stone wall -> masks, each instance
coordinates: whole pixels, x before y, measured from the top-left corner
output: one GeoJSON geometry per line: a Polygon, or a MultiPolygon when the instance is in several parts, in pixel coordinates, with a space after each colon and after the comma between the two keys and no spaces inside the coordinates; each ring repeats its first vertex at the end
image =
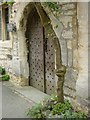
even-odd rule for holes
{"type": "Polygon", "coordinates": [[[67,71],[65,77],[64,93],[67,98],[70,99],[75,100],[76,98],[76,84],[78,76],[78,34],[77,27],[78,29],[77,22],[78,22],[77,19],[77,4],[75,3],[64,3],[66,2],[60,4],[61,11],[61,14],[56,17],[46,8],[45,9],[50,18],[52,22],[53,28],[54,29],[57,36],[60,42],[61,48],[62,57],[62,61],[63,65],[65,65],[67,67],[67,71]],[[54,26],[58,25],[58,27],[57,28],[54,26]]]}
{"type": "MultiPolygon", "coordinates": [[[[75,3],[62,3],[60,4],[61,12],[60,16],[56,17],[46,8],[44,8],[48,15],[51,20],[53,28],[54,29],[57,36],[60,42],[62,54],[62,58],[63,66],[64,64],[67,68],[67,72],[66,72],[64,90],[65,96],[69,98],[74,99],[76,98],[76,81],[78,76],[77,61],[77,24],[77,4],[75,3]],[[58,23],[58,28],[55,28],[55,27],[58,23]]],[[[29,75],[29,71],[27,59],[27,52],[28,52],[26,47],[26,43],[25,32],[26,28],[25,24],[27,19],[27,15],[24,13],[23,15],[23,13],[25,9],[28,4],[29,3],[18,3],[14,5],[12,9],[12,16],[14,16],[10,19],[13,21],[13,18],[15,22],[17,27],[17,32],[12,35],[14,36],[13,43],[13,62],[12,66],[14,74],[16,74],[16,76],[22,76],[22,79],[16,80],[14,80],[14,84],[15,83],[19,85],[23,85],[27,84],[29,75]],[[17,67],[18,64],[18,69],[17,67]],[[18,16],[20,17],[17,17],[18,16]]],[[[28,12],[26,11],[25,11],[26,13],[28,12]]],[[[27,8],[28,10],[28,7],[27,8]]],[[[30,9],[29,10],[30,12],[30,9]]]]}
{"type": "Polygon", "coordinates": [[[25,34],[23,30],[24,29],[19,29],[21,25],[20,23],[20,19],[21,19],[24,7],[29,3],[25,3],[19,2],[21,3],[15,3],[12,9],[12,12],[10,21],[14,21],[16,25],[17,31],[12,34],[13,38],[13,52],[12,50],[13,58],[12,67],[14,75],[12,81],[10,82],[12,82],[16,85],[20,85],[25,86],[23,85],[28,85],[29,69],[29,68],[27,60],[27,52],[26,41],[25,34]]]}
{"type": "MultiPolygon", "coordinates": [[[[87,36],[86,38],[87,30],[87,4],[84,5],[84,3],[62,3],[64,2],[60,3],[61,12],[60,16],[56,17],[55,17],[53,13],[52,14],[48,8],[44,8],[51,21],[53,28],[59,40],[61,47],[62,58],[63,66],[64,64],[67,68],[67,71],[65,77],[64,91],[65,97],[66,97],[71,100],[72,103],[76,106],[80,105],[85,107],[87,106],[87,102],[86,101],[88,97],[88,93],[87,88],[88,88],[87,83],[87,57],[87,36]],[[58,25],[58,27],[57,28],[54,26],[58,25]]],[[[32,7],[32,3],[30,6],[26,7],[28,4],[28,2],[24,3],[23,1],[22,3],[18,2],[20,3],[15,3],[12,9],[12,13],[10,19],[12,21],[16,23],[17,31],[12,34],[11,36],[13,41],[12,45],[13,46],[8,49],[2,45],[2,50],[1,49],[0,52],[0,57],[2,53],[3,58],[1,61],[0,59],[0,64],[4,65],[7,68],[12,68],[12,73],[14,77],[13,77],[12,81],[14,84],[21,85],[28,85],[29,72],[29,68],[27,58],[28,52],[26,44],[25,32],[26,30],[26,23],[28,15],[28,11],[30,11],[32,7]],[[8,52],[10,53],[8,54],[12,54],[12,62],[7,56],[6,58],[8,52]],[[7,50],[7,51],[4,55],[1,51],[3,51],[7,50]],[[9,51],[12,50],[10,48],[14,49],[11,51],[13,52],[9,51]],[[2,60],[4,59],[5,57],[5,60],[2,60]]]]}
{"type": "Polygon", "coordinates": [[[0,40],[0,66],[1,66],[6,68],[6,72],[7,71],[11,73],[12,73],[12,44],[11,40],[5,41],[0,40]]]}
{"type": "MultiPolygon", "coordinates": [[[[61,47],[62,53],[62,59],[63,65],[67,66],[67,70],[65,83],[64,90],[66,92],[64,92],[67,97],[71,97],[71,98],[75,99],[76,95],[75,94],[76,88],[77,73],[77,69],[75,65],[77,65],[77,60],[75,59],[74,61],[73,57],[76,57],[75,51],[77,51],[77,28],[76,23],[77,25],[76,16],[76,3],[63,3],[65,4],[60,4],[61,9],[61,13],[60,17],[56,18],[51,12],[47,13],[49,16],[52,22],[53,28],[54,28],[57,35],[59,39],[61,47]],[[57,25],[58,23],[58,28],[56,29],[53,27],[57,25]]],[[[26,69],[26,66],[28,66],[27,60],[27,51],[26,44],[25,40],[26,40],[24,31],[25,27],[23,23],[22,32],[19,27],[20,26],[21,26],[20,20],[22,17],[22,12],[26,6],[25,5],[26,3],[18,3],[14,5],[12,11],[12,16],[14,16],[10,19],[13,20],[13,18],[16,23],[17,27],[17,33],[15,33],[13,34],[14,38],[13,43],[13,60],[12,64],[13,72],[16,76],[21,76],[25,79],[26,78],[28,79],[29,74],[26,74],[27,70],[28,72],[28,67],[26,69]],[[18,15],[19,17],[19,18],[17,17],[18,15]],[[18,65],[18,69],[17,67],[18,65]],[[19,7],[20,6],[22,7],[19,7]]],[[[15,80],[14,82],[20,85],[20,84],[25,85],[22,83],[24,83],[22,79],[18,79],[20,80],[15,80]]],[[[25,21],[25,16],[23,16],[24,18],[24,23],[25,21]]]]}
{"type": "Polygon", "coordinates": [[[76,81],[78,76],[77,61],[77,46],[78,48],[77,43],[77,4],[75,3],[69,3],[65,4],[64,2],[64,5],[61,5],[62,11],[59,19],[60,21],[61,23],[62,21],[63,28],[60,38],[61,44],[62,54],[62,58],[63,64],[67,66],[67,70],[65,78],[66,78],[65,81],[65,85],[64,89],[65,93],[66,96],[74,99],[76,98],[76,81]]]}
{"type": "Polygon", "coordinates": [[[89,89],[88,82],[89,78],[88,77],[88,3],[78,3],[77,11],[78,25],[78,65],[79,75],[77,80],[76,89],[76,94],[78,103],[82,105],[83,106],[81,106],[84,110],[86,106],[87,108],[89,104],[88,98],[89,96],[88,89],[89,89]]]}

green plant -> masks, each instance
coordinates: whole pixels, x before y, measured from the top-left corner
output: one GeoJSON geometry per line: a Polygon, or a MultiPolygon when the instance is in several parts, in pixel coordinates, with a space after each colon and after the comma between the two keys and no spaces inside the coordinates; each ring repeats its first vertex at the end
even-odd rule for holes
{"type": "Polygon", "coordinates": [[[4,4],[11,5],[12,5],[16,2],[13,0],[9,1],[4,2],[4,4]]]}
{"type": "Polygon", "coordinates": [[[53,11],[60,12],[60,6],[59,8],[58,2],[46,2],[46,5],[53,11]]]}
{"type": "Polygon", "coordinates": [[[37,104],[31,108],[27,114],[29,116],[35,118],[44,118],[45,117],[43,113],[42,112],[43,106],[40,102],[39,104],[37,104]]]}
{"type": "Polygon", "coordinates": [[[0,66],[0,74],[3,75],[6,73],[5,68],[4,68],[0,66]]]}
{"type": "Polygon", "coordinates": [[[72,107],[69,101],[66,100],[64,103],[60,103],[60,102],[55,105],[54,106],[53,111],[52,109],[52,114],[55,115],[56,114],[60,115],[61,113],[65,113],[65,111],[73,109],[72,108],[72,107]]]}
{"type": "Polygon", "coordinates": [[[63,115],[63,118],[66,118],[64,119],[69,118],[76,118],[77,120],[81,118],[84,118],[82,119],[87,118],[87,115],[85,113],[81,112],[75,112],[67,110],[63,115]]]}
{"type": "Polygon", "coordinates": [[[52,110],[54,105],[57,104],[58,100],[58,99],[57,95],[53,94],[52,93],[51,97],[45,98],[42,103],[43,107],[43,110],[50,110],[51,111],[52,110]]]}
{"type": "Polygon", "coordinates": [[[44,103],[41,103],[37,104],[30,109],[27,115],[31,118],[31,117],[34,118],[50,118],[54,117],[57,118],[55,117],[66,119],[75,118],[75,120],[79,120],[81,118],[86,119],[87,117],[87,115],[85,113],[81,112],[75,112],[72,106],[68,100],[65,100],[64,103],[60,103],[60,101],[58,104],[57,100],[57,96],[56,95],[52,95],[52,97],[50,98],[45,99],[43,102],[44,103]],[[55,105],[54,103],[55,101],[55,105]]]}
{"type": "Polygon", "coordinates": [[[10,76],[6,74],[7,75],[3,75],[2,77],[2,81],[9,81],[10,80],[10,76]]]}
{"type": "Polygon", "coordinates": [[[58,101],[58,99],[57,95],[52,94],[51,96],[51,100],[58,101]]]}

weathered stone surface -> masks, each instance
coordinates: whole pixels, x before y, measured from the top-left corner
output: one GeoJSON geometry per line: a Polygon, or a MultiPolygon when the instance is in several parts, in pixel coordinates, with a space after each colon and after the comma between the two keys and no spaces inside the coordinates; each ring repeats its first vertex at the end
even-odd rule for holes
{"type": "Polygon", "coordinates": [[[79,25],[78,30],[78,66],[79,74],[76,85],[76,90],[77,90],[76,92],[77,96],[82,97],[80,98],[87,99],[88,97],[88,14],[87,16],[88,9],[88,5],[86,2],[85,4],[83,3],[79,4],[81,3],[78,3],[78,8],[77,6],[78,13],[77,11],[78,25],[79,25]]]}
{"type": "Polygon", "coordinates": [[[76,10],[70,10],[68,11],[63,11],[62,10],[61,15],[72,16],[76,15],[76,10]]]}
{"type": "Polygon", "coordinates": [[[67,44],[65,40],[62,40],[60,45],[61,45],[62,58],[62,62],[64,66],[65,64],[67,67],[67,44]]]}
{"type": "Polygon", "coordinates": [[[72,29],[70,29],[66,30],[68,29],[64,29],[62,33],[62,37],[65,39],[69,39],[69,40],[73,38],[73,33],[72,29]]]}
{"type": "MultiPolygon", "coordinates": [[[[75,99],[71,99],[67,98],[69,99],[71,103],[74,108],[75,111],[81,111],[86,113],[87,115],[89,110],[88,107],[83,105],[80,103],[75,99]]],[[[83,100],[84,100],[84,99],[83,98],[83,100]]],[[[87,104],[87,103],[86,102],[86,104],[87,104]]]]}
{"type": "Polygon", "coordinates": [[[87,99],[89,95],[88,93],[89,93],[88,89],[89,89],[88,83],[88,79],[85,74],[83,74],[79,76],[79,80],[80,78],[79,82],[78,80],[76,85],[77,93],[76,92],[77,96],[79,96],[85,99],[87,99]],[[87,80],[87,81],[86,82],[86,80],[87,80]]]}
{"type": "Polygon", "coordinates": [[[77,50],[73,50],[73,66],[74,68],[78,68],[78,50],[76,49],[77,50]]]}
{"type": "Polygon", "coordinates": [[[75,7],[76,7],[74,3],[70,3],[72,4],[69,3],[67,4],[66,4],[62,6],[62,10],[66,11],[65,10],[75,9],[75,7]]]}
{"type": "Polygon", "coordinates": [[[88,107],[90,103],[89,101],[82,98],[78,96],[77,95],[77,99],[78,103],[85,107],[88,107]]]}
{"type": "Polygon", "coordinates": [[[76,82],[78,75],[78,71],[73,69],[74,68],[68,68],[65,76],[65,85],[74,90],[76,90],[76,82]]]}
{"type": "Polygon", "coordinates": [[[18,76],[21,74],[20,67],[20,62],[17,57],[13,57],[12,65],[13,73],[18,76]],[[18,66],[18,67],[17,68],[17,66],[18,66]]]}
{"type": "Polygon", "coordinates": [[[75,99],[76,97],[75,91],[65,86],[64,87],[64,94],[67,98],[68,97],[75,99]]]}
{"type": "Polygon", "coordinates": [[[73,41],[69,40],[67,42],[67,48],[69,49],[73,49],[72,46],[72,42],[73,41]]]}
{"type": "Polygon", "coordinates": [[[72,16],[68,16],[60,15],[59,19],[62,23],[64,27],[65,28],[72,27],[72,16]]]}
{"type": "Polygon", "coordinates": [[[4,42],[6,41],[0,41],[0,66],[2,66],[6,68],[6,71],[11,72],[12,72],[12,61],[9,57],[9,54],[11,57],[12,53],[12,50],[11,49],[12,45],[10,44],[13,42],[9,41],[4,42]]]}
{"type": "Polygon", "coordinates": [[[68,66],[71,67],[73,66],[73,50],[72,49],[68,49],[68,66]]]}
{"type": "MultiPolygon", "coordinates": [[[[76,104],[78,102],[84,106],[87,106],[87,104],[82,100],[87,99],[88,95],[88,79],[87,75],[88,69],[87,71],[88,61],[88,48],[87,35],[87,23],[88,25],[87,16],[87,7],[86,3],[77,3],[77,9],[76,7],[76,3],[61,2],[60,6],[61,10],[61,15],[60,13],[59,18],[55,18],[51,13],[49,10],[48,15],[50,17],[53,27],[58,38],[61,46],[62,60],[63,65],[67,66],[67,71],[65,77],[65,82],[64,89],[65,95],[71,99],[75,99],[78,95],[76,104]],[[58,25],[58,26],[56,29],[55,26],[58,25]]],[[[28,4],[27,2],[23,3],[24,2],[18,2],[20,3],[15,3],[12,9],[11,20],[12,21],[16,23],[17,31],[16,33],[13,33],[10,41],[1,41],[0,39],[0,66],[4,66],[8,72],[9,71],[12,75],[12,79],[11,80],[14,84],[19,85],[28,85],[29,70],[29,66],[27,60],[27,51],[26,40],[25,36],[27,16],[26,12],[24,12],[25,9],[28,4]],[[12,55],[12,59],[9,58],[8,55],[12,55]]],[[[29,7],[27,9],[29,12],[31,9],[32,8],[28,9],[29,7]]]]}

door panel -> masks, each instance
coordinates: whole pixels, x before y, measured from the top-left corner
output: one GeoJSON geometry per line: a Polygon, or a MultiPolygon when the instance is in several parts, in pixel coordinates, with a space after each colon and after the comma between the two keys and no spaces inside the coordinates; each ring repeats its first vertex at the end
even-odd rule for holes
{"type": "Polygon", "coordinates": [[[45,68],[46,72],[45,70],[46,82],[46,93],[51,95],[51,94],[55,92],[55,84],[56,86],[55,79],[55,53],[53,45],[51,42],[52,41],[47,40],[47,50],[45,52],[45,68]]]}
{"type": "Polygon", "coordinates": [[[44,92],[46,92],[46,93],[51,95],[51,94],[55,92],[55,84],[56,86],[55,81],[55,53],[54,48],[51,42],[52,41],[47,40],[47,45],[45,41],[45,34],[44,34],[45,32],[41,23],[39,16],[35,10],[34,15],[33,13],[31,17],[29,17],[28,27],[29,25],[28,29],[29,33],[29,58],[30,62],[29,60],[30,68],[30,85],[44,92]],[[47,49],[44,48],[47,47],[47,49]]]}
{"type": "Polygon", "coordinates": [[[40,19],[37,13],[35,13],[33,17],[32,15],[32,20],[30,26],[30,31],[29,29],[30,33],[29,37],[30,41],[30,48],[29,46],[30,50],[29,48],[30,54],[30,85],[34,87],[39,89],[39,90],[43,91],[44,87],[44,67],[43,60],[44,62],[43,57],[43,51],[44,53],[43,48],[43,30],[42,26],[40,22],[40,19]]]}

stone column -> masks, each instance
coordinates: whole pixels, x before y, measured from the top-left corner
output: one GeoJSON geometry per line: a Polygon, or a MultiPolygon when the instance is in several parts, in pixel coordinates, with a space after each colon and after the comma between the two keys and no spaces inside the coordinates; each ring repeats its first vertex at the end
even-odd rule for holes
{"type": "Polygon", "coordinates": [[[62,65],[59,69],[56,69],[56,75],[58,76],[57,87],[57,92],[58,100],[61,102],[65,101],[64,100],[63,85],[64,87],[64,78],[66,71],[66,67],[62,65]]]}

